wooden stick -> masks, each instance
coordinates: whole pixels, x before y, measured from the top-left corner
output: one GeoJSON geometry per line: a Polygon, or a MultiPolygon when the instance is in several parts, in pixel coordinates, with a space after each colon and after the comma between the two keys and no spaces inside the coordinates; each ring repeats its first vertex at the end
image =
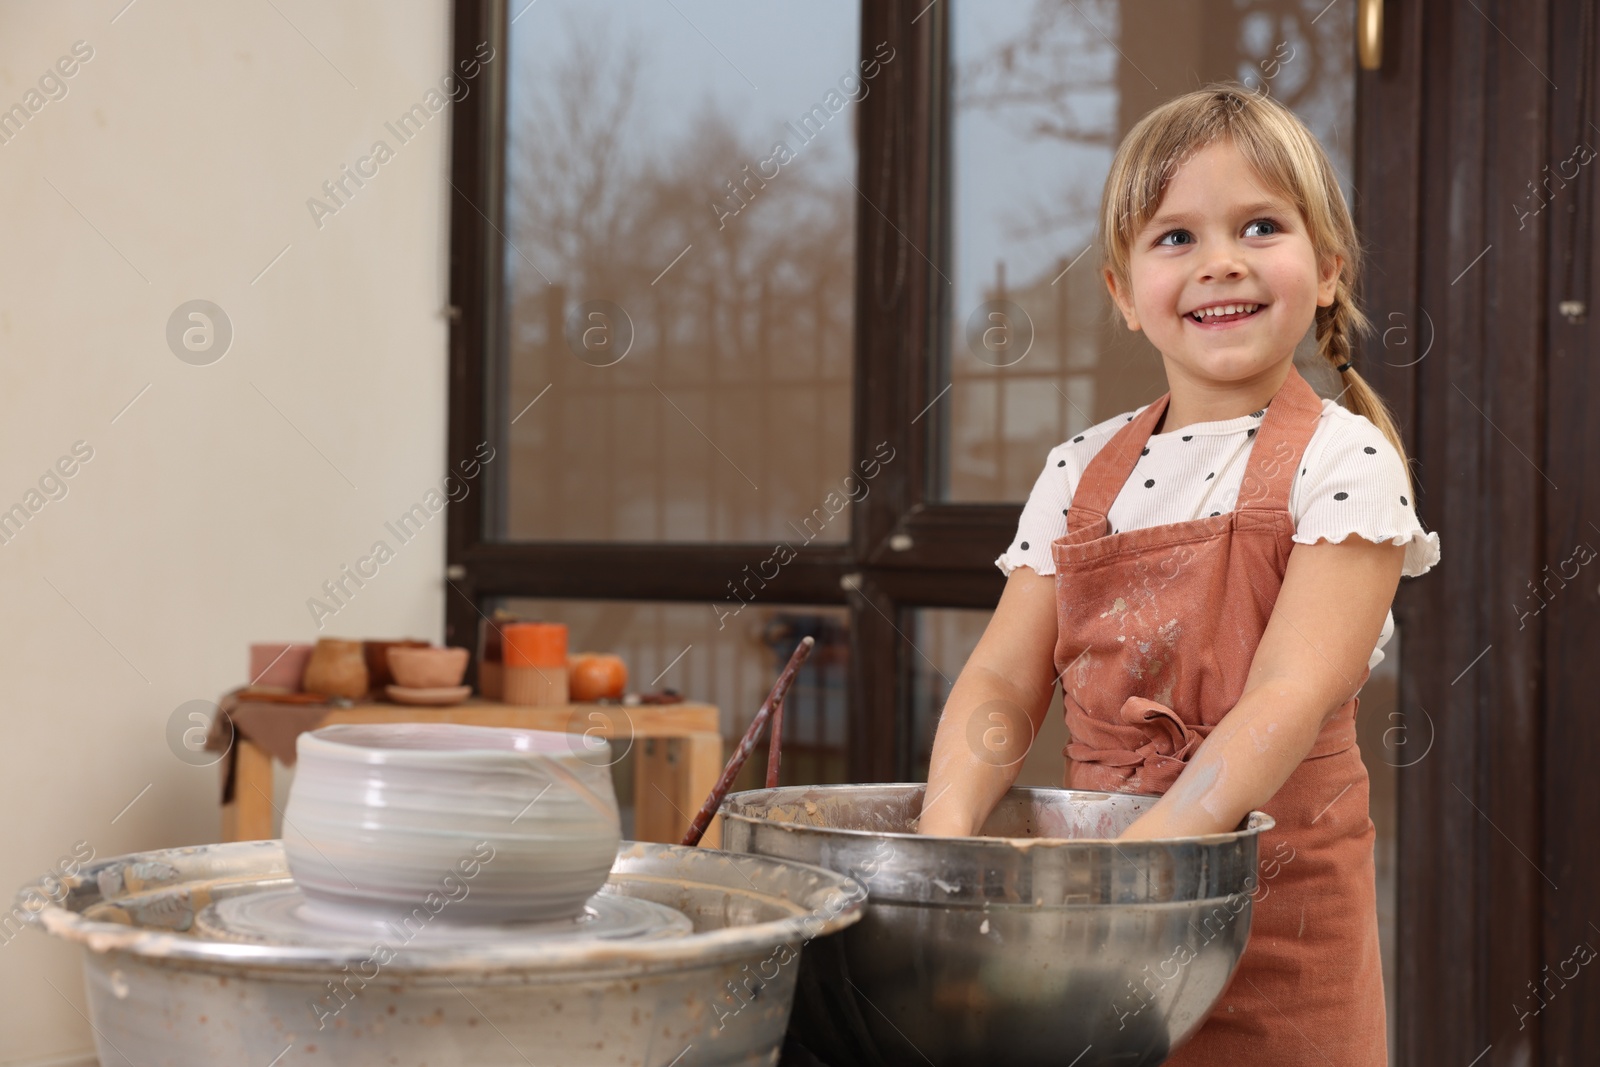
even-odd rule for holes
{"type": "Polygon", "coordinates": [[[760,731],[776,707],[780,707],[789,688],[815,642],[813,637],[807,636],[799,643],[768,697],[763,703],[727,764],[719,781],[693,821],[681,842],[685,846],[697,846],[737,775],[755,747],[760,731]]]}
{"type": "Polygon", "coordinates": [[[784,711],[784,700],[780,699],[773,708],[769,735],[769,750],[765,784],[768,789],[778,787],[781,759],[781,739],[784,711]]]}

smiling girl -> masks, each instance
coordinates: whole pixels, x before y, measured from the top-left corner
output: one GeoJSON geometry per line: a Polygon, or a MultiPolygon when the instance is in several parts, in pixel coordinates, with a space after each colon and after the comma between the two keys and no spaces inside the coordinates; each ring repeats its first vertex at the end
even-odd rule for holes
{"type": "Polygon", "coordinates": [[[1059,679],[1069,734],[1065,779],[1069,788],[1162,795],[1121,837],[1150,840],[1235,830],[1253,809],[1276,818],[1259,843],[1272,880],[1255,891],[1250,941],[1233,980],[1204,1026],[1167,1064],[1312,1063],[1368,1067],[1385,1063],[1385,1013],[1377,931],[1368,777],[1355,741],[1357,696],[1394,628],[1390,608],[1400,577],[1423,574],[1438,560],[1438,536],[1420,527],[1400,438],[1383,403],[1352,367],[1352,341],[1369,326],[1355,302],[1361,247],[1332,167],[1310,131],[1282,104],[1230,82],[1179,97],[1146,115],[1120,144],[1104,189],[1098,242],[1107,289],[1129,330],[1144,332],[1160,355],[1170,390],[1153,402],[1095,425],[1050,451],[1010,547],[996,562],[1009,579],[994,616],[952,689],[936,734],[920,833],[974,835],[1019,773],[1021,751],[1002,758],[967,739],[995,737],[990,720],[1025,741],[1036,734],[1059,679]],[[1295,348],[1314,329],[1316,355],[1339,379],[1339,396],[1321,400],[1294,367],[1295,348]]]}

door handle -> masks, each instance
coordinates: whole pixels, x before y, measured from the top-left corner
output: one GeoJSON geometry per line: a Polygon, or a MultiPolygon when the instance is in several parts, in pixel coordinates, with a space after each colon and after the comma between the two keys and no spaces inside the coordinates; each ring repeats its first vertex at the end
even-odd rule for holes
{"type": "Polygon", "coordinates": [[[1383,0],[1360,0],[1358,14],[1358,25],[1357,29],[1360,67],[1371,71],[1382,67],[1383,0]]]}

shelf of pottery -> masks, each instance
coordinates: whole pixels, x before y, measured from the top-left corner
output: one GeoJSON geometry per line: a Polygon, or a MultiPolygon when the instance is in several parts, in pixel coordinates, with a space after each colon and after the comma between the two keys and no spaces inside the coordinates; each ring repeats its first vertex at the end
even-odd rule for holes
{"type": "MultiPolygon", "coordinates": [[[[716,783],[724,761],[717,706],[685,701],[674,692],[636,693],[627,691],[628,671],[620,657],[607,653],[569,653],[566,625],[552,622],[495,620],[480,636],[476,694],[466,679],[469,649],[436,647],[424,641],[321,639],[314,644],[255,644],[250,647],[250,683],[225,695],[203,746],[222,767],[223,840],[251,840],[278,837],[283,801],[274,791],[274,765],[293,767],[301,736],[324,726],[346,723],[445,722],[565,733],[572,752],[593,765],[610,767],[625,806],[623,832],[632,840],[677,842],[716,783]]],[[[720,840],[720,827],[714,823],[706,841],[720,840]]]]}

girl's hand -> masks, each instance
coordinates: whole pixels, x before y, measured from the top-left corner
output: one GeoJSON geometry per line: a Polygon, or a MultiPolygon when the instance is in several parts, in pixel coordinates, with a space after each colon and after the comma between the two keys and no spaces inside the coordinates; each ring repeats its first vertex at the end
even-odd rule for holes
{"type": "Polygon", "coordinates": [[[1151,818],[1159,813],[1153,808],[1141,815],[1121,833],[1117,835],[1117,840],[1134,841],[1155,840],[1175,836],[1160,818],[1151,818]]]}

